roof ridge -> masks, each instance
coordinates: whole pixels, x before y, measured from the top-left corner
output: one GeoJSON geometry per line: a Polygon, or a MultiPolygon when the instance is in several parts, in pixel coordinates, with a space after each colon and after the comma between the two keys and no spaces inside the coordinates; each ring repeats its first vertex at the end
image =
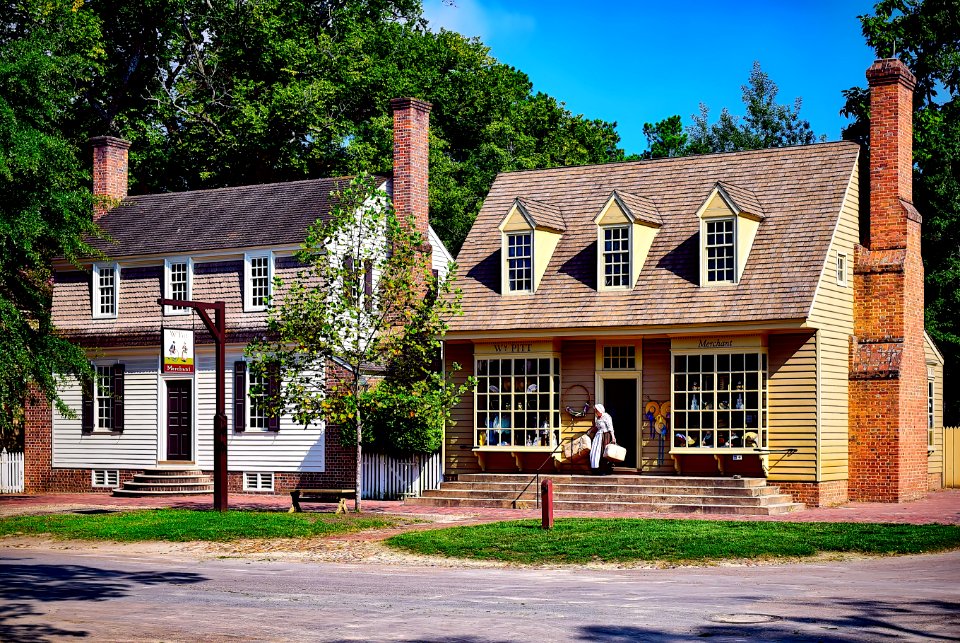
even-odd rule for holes
{"type": "MultiPolygon", "coordinates": [[[[257,183],[234,186],[225,186],[214,188],[205,188],[189,190],[129,195],[122,200],[125,201],[151,197],[166,197],[176,195],[188,195],[202,193],[208,193],[232,191],[253,188],[259,188],[277,186],[291,186],[299,184],[314,183],[318,183],[324,181],[336,181],[351,180],[358,175],[344,175],[346,176],[328,177],[321,177],[310,179],[300,179],[289,181],[278,181],[267,183],[257,183]]],[[[388,177],[378,174],[373,174],[374,177],[386,179],[388,177]]]]}

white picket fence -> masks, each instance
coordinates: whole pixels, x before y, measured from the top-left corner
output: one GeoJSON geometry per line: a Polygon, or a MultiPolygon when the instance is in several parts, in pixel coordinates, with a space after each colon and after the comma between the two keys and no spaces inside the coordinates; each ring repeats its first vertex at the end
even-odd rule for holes
{"type": "Polygon", "coordinates": [[[0,493],[20,493],[24,491],[24,454],[21,452],[7,452],[5,449],[0,451],[0,493]]]}
{"type": "Polygon", "coordinates": [[[419,496],[424,491],[439,488],[442,477],[442,459],[440,453],[410,456],[402,459],[376,453],[362,453],[362,497],[366,499],[375,499],[388,500],[419,496]]]}

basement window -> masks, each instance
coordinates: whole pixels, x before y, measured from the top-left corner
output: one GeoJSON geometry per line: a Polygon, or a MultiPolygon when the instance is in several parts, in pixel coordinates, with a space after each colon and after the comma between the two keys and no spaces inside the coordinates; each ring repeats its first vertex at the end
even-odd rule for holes
{"type": "Polygon", "coordinates": [[[272,492],[275,490],[274,483],[274,472],[244,472],[244,491],[265,491],[272,492]]]}
{"type": "Polygon", "coordinates": [[[93,488],[115,488],[119,486],[119,470],[111,470],[95,469],[91,471],[92,477],[91,483],[93,488]]]}

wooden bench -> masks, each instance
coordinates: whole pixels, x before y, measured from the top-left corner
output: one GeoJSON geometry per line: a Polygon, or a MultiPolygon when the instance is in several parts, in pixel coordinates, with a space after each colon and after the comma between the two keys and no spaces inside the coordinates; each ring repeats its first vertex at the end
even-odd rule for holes
{"type": "Polygon", "coordinates": [[[347,488],[332,488],[328,489],[295,489],[290,491],[292,505],[288,513],[298,513],[302,511],[300,504],[302,502],[327,502],[338,501],[338,505],[336,510],[336,514],[347,513],[348,509],[346,503],[347,499],[355,497],[355,489],[347,488]]]}

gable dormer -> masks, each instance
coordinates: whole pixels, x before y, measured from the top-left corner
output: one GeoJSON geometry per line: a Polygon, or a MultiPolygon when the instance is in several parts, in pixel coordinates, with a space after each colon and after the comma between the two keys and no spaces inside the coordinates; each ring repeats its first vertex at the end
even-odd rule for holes
{"type": "Polygon", "coordinates": [[[765,217],[761,204],[750,190],[724,182],[717,182],[697,213],[700,223],[700,237],[701,255],[700,282],[701,286],[739,283],[760,224],[765,217]]]}
{"type": "Polygon", "coordinates": [[[500,224],[503,263],[501,271],[502,276],[501,293],[505,295],[528,294],[536,291],[545,273],[548,264],[565,228],[563,218],[559,209],[544,203],[520,198],[516,198],[511,208],[500,224]]]}
{"type": "Polygon", "coordinates": [[[639,196],[614,190],[593,221],[597,225],[598,245],[597,282],[599,290],[629,290],[635,286],[641,270],[654,239],[662,224],[660,215],[653,201],[639,196]]]}

